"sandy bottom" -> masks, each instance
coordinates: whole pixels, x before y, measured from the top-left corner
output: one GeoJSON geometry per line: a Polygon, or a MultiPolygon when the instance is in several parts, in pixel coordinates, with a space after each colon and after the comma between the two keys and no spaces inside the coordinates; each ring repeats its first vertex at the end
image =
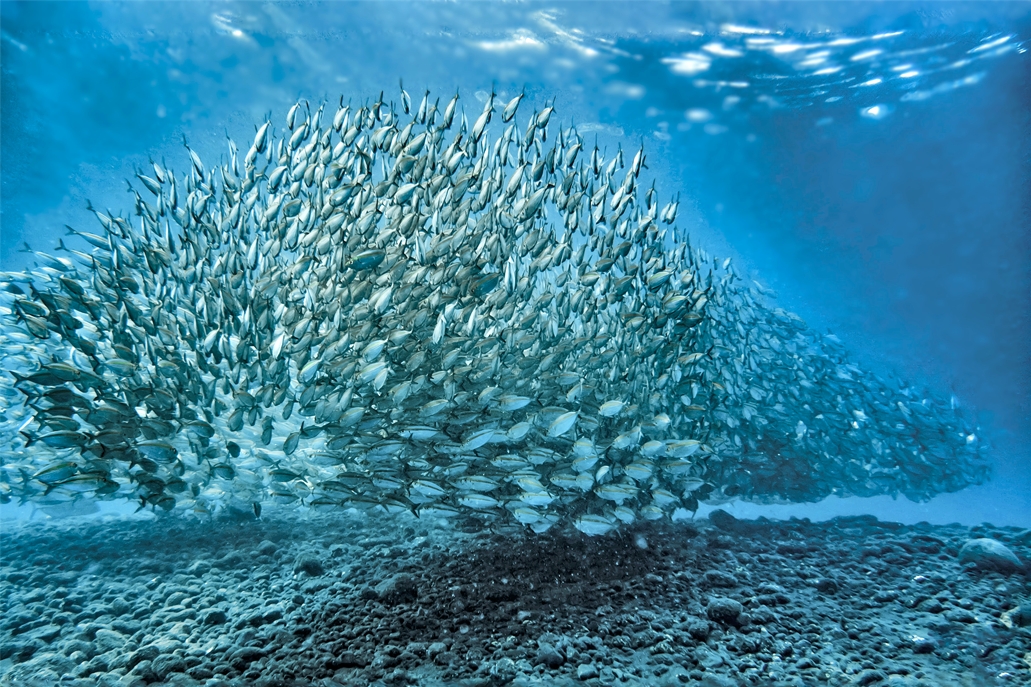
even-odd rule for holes
{"type": "Polygon", "coordinates": [[[495,532],[474,521],[441,525],[405,516],[370,516],[353,512],[307,518],[268,512],[261,520],[105,519],[6,526],[1,538],[0,684],[5,685],[477,685],[1031,685],[1031,631],[1013,611],[1031,596],[1027,569],[1003,572],[959,562],[958,551],[971,538],[991,537],[1004,544],[1023,561],[1031,560],[1031,531],[1014,528],[900,525],[865,517],[840,518],[829,522],[737,520],[721,511],[694,522],[646,524],[611,536],[588,538],[577,532],[495,532]]]}

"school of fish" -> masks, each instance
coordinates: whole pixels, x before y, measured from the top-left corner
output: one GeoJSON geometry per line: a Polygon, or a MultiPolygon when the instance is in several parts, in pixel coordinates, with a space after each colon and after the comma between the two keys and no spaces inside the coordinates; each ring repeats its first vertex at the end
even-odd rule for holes
{"type": "Polygon", "coordinates": [[[815,334],[796,316],[768,305],[765,290],[691,244],[675,226],[678,202],[663,203],[641,181],[645,152],[601,151],[544,107],[519,123],[520,95],[503,104],[491,93],[470,124],[455,95],[442,104],[427,93],[417,107],[403,88],[396,102],[290,107],[281,136],[265,121],[242,157],[231,139],[225,159],[210,167],[190,147],[185,175],[153,162],[135,175],[133,217],[96,210],[97,232],[72,229],[52,253],[35,252],[36,268],[0,274],[0,355],[5,372],[0,377],[0,500],[45,505],[85,499],[133,499],[142,507],[207,514],[259,508],[269,501],[311,509],[384,509],[437,518],[473,515],[542,532],[562,522],[591,535],[737,497],[757,501],[812,501],[828,495],[904,494],[916,500],[982,482],[990,476],[983,443],[952,405],[859,370],[834,337],[815,334]]]}

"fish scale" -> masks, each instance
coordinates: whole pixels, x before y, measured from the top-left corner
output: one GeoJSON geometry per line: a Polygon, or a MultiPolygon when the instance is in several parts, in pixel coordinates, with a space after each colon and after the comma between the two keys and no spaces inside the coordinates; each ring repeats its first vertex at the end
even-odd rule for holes
{"type": "Polygon", "coordinates": [[[285,139],[263,122],[241,163],[231,140],[229,160],[210,168],[187,147],[185,175],[154,164],[154,176],[137,173],[136,220],[95,210],[101,233],[78,232],[93,252],[37,253],[38,268],[0,276],[4,369],[0,393],[11,405],[0,433],[15,450],[0,463],[5,498],[131,499],[146,507],[208,513],[269,500],[302,508],[383,508],[449,517],[462,512],[512,519],[540,532],[562,521],[593,537],[634,521],[669,517],[675,509],[728,498],[816,500],[833,490],[840,494],[900,493],[919,499],[986,479],[985,443],[950,405],[860,371],[835,341],[810,331],[801,319],[770,304],[762,288],[739,278],[727,260],[712,259],[675,226],[680,196],[663,204],[641,178],[643,148],[626,165],[622,150],[588,150],[574,126],[547,136],[558,115],[548,106],[517,128],[521,94],[500,105],[492,96],[469,125],[456,94],[441,111],[403,95],[401,113],[384,103],[338,111],[329,125],[298,104],[289,110],[285,139]],[[61,390],[73,393],[82,428],[62,430],[69,415],[38,400],[61,390]],[[533,466],[563,494],[555,499],[536,478],[517,474],[533,466]],[[506,133],[493,139],[489,125],[498,113],[506,133]],[[104,462],[81,473],[76,457],[104,462]]]}

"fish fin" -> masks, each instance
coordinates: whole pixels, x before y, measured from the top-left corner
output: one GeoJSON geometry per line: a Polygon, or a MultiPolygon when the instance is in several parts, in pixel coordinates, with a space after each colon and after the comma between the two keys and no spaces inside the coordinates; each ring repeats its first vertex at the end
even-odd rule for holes
{"type": "Polygon", "coordinates": [[[25,437],[26,441],[25,448],[28,448],[36,442],[36,437],[34,437],[30,434],[26,432],[20,432],[18,433],[25,437]]]}

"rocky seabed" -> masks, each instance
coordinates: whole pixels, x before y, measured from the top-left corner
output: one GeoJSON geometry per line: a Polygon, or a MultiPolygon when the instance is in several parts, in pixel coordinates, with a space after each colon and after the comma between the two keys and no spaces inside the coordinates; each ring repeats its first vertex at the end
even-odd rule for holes
{"type": "Polygon", "coordinates": [[[1031,531],[990,526],[907,526],[859,516],[825,522],[738,520],[721,510],[695,521],[648,523],[593,539],[571,530],[540,535],[488,528],[476,520],[442,525],[405,515],[341,514],[307,517],[272,511],[259,520],[189,520],[173,516],[4,524],[1,571],[3,615],[0,631],[0,684],[13,686],[440,685],[927,685],[1031,685],[1031,610],[1026,562],[1031,559],[1031,531]]]}

